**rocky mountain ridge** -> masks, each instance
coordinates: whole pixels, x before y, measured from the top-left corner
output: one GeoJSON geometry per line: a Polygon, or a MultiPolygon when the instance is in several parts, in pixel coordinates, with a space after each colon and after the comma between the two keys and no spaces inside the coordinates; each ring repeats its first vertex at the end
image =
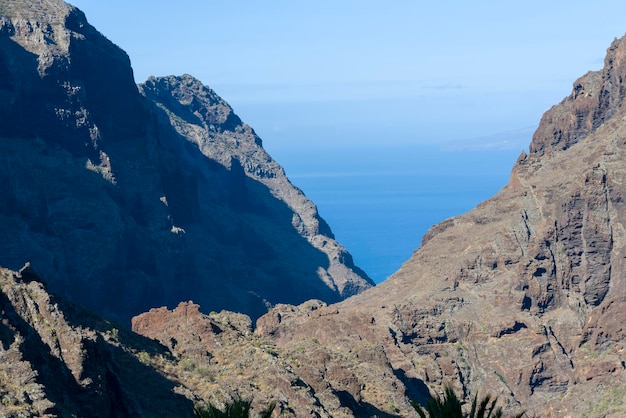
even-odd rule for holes
{"type": "Polygon", "coordinates": [[[58,1],[0,2],[0,194],[0,263],[17,270],[27,258],[34,262],[19,272],[0,269],[0,412],[7,416],[190,416],[193,403],[211,402],[221,405],[235,397],[254,398],[256,408],[276,399],[276,416],[415,416],[408,400],[423,402],[450,383],[466,403],[477,393],[498,395],[506,410],[541,417],[620,417],[626,414],[625,318],[626,314],[625,250],[626,116],[623,81],[626,77],[626,38],[616,40],[608,50],[604,68],[575,81],[572,94],[545,114],[529,148],[513,167],[509,184],[474,210],[431,227],[413,256],[386,282],[367,291],[368,281],[336,242],[310,202],[286,180],[279,166],[260,148],[260,140],[215,93],[190,76],[154,78],[135,87],[127,56],[90,27],[80,12],[58,1]],[[133,332],[89,312],[47,288],[72,296],[88,293],[80,302],[105,313],[132,316],[133,332]],[[233,312],[202,314],[217,307],[247,308],[258,320],[233,312]],[[279,289],[299,300],[284,305],[268,298],[279,289]],[[147,300],[169,306],[147,310],[147,300]],[[217,277],[214,282],[198,281],[198,274],[217,277]],[[340,303],[328,303],[358,292],[340,303]]]}
{"type": "Polygon", "coordinates": [[[194,298],[207,310],[232,309],[257,317],[277,302],[301,303],[312,296],[332,303],[373,286],[373,282],[353,262],[349,253],[335,240],[328,225],[319,217],[315,205],[287,179],[282,168],[263,150],[260,139],[216,93],[190,76],[152,78],[139,87],[135,85],[128,55],[90,26],[82,12],[61,1],[0,1],[0,159],[0,265],[16,270],[28,261],[48,281],[52,289],[108,317],[128,321],[134,315],[155,306],[176,306],[179,301],[194,298]]]}
{"type": "Polygon", "coordinates": [[[401,391],[408,399],[422,396],[425,387],[438,391],[448,382],[468,401],[473,394],[487,392],[500,397],[512,412],[523,409],[531,416],[552,417],[617,417],[625,414],[626,375],[624,322],[626,318],[625,243],[626,208],[624,202],[626,135],[623,86],[626,39],[616,40],[608,50],[604,69],[575,82],[572,94],[544,115],[531,144],[529,156],[523,153],[513,168],[509,184],[496,195],[468,213],[437,224],[424,236],[422,245],[394,276],[375,288],[311,315],[293,307],[259,318],[257,332],[275,340],[278,345],[291,350],[304,336],[314,335],[337,360],[360,347],[376,347],[389,362],[378,375],[396,376],[394,382],[379,386],[369,373],[377,366],[370,363],[354,370],[353,398],[382,408],[384,399],[394,399],[395,412],[391,407],[386,412],[408,417],[411,410],[403,400],[392,397],[401,391]]]}

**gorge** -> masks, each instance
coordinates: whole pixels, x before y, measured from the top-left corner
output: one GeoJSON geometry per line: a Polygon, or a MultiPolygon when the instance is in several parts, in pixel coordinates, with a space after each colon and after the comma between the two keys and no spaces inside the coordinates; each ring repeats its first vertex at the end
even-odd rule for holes
{"type": "Polygon", "coordinates": [[[466,403],[477,393],[497,395],[509,412],[526,411],[529,416],[617,417],[625,414],[626,366],[624,359],[625,271],[626,95],[626,38],[616,39],[608,49],[603,70],[588,73],[574,82],[571,95],[545,113],[529,147],[514,164],[508,185],[473,210],[432,227],[410,259],[389,279],[377,286],[356,265],[305,195],[289,182],[281,167],[263,150],[260,139],[217,94],[190,75],[151,78],[136,87],[127,55],[94,29],[79,10],[59,1],[0,1],[0,266],[0,412],[10,417],[51,416],[193,416],[192,405],[209,401],[220,405],[235,398],[253,399],[255,411],[276,400],[275,416],[369,416],[388,417],[415,416],[410,399],[423,403],[449,383],[466,403]]]}

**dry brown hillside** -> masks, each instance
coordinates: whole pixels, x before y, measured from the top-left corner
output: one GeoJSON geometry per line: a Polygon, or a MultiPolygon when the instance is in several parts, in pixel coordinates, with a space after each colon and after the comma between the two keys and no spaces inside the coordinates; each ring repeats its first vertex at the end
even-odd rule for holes
{"type": "Polygon", "coordinates": [[[297,356],[297,347],[314,336],[326,350],[326,362],[303,362],[302,373],[322,376],[333,381],[330,387],[348,392],[353,399],[402,416],[409,413],[405,397],[419,397],[427,386],[435,394],[449,381],[467,400],[477,392],[499,395],[513,412],[520,408],[538,416],[573,417],[623,416],[626,412],[625,324],[626,314],[626,202],[626,114],[624,106],[626,71],[626,40],[620,38],[608,50],[604,68],[575,82],[572,94],[545,114],[533,139],[529,156],[523,153],[512,170],[510,182],[499,193],[470,212],[435,225],[423,238],[423,244],[392,278],[373,289],[344,302],[308,314],[284,307],[259,319],[258,333],[271,337],[279,346],[297,356]],[[339,366],[351,371],[350,379],[332,379],[328,372],[339,366]]]}

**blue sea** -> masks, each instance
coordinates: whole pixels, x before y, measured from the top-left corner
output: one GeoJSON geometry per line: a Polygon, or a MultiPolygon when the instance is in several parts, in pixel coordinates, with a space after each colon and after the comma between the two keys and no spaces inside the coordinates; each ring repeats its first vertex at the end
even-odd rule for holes
{"type": "Polygon", "coordinates": [[[357,265],[364,269],[375,282],[379,283],[398,270],[403,262],[420,246],[422,237],[431,226],[451,217],[468,211],[497,192],[507,184],[511,170],[522,149],[514,147],[500,148],[465,148],[422,145],[402,145],[376,146],[367,144],[362,146],[346,146],[284,147],[271,152],[275,159],[284,166],[290,180],[315,202],[322,217],[328,222],[336,237],[352,254],[357,265]]]}

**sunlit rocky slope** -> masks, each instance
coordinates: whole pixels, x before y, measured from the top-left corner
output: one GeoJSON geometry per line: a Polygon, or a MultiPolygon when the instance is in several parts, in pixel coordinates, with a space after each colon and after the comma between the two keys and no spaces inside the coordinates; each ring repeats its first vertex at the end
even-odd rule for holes
{"type": "Polygon", "coordinates": [[[433,227],[423,238],[423,244],[395,275],[379,286],[342,303],[313,312],[284,306],[259,319],[257,333],[270,337],[288,353],[297,353],[297,347],[313,335],[325,349],[325,361],[304,363],[301,374],[328,376],[328,370],[347,364],[351,379],[332,380],[331,387],[347,391],[360,406],[373,405],[387,413],[407,416],[410,412],[406,398],[423,398],[426,388],[436,394],[447,382],[468,399],[476,393],[499,395],[511,412],[526,410],[531,416],[614,417],[625,416],[626,376],[625,350],[626,294],[626,186],[626,111],[624,101],[626,86],[626,42],[623,38],[610,45],[603,70],[588,73],[574,83],[572,94],[545,113],[530,145],[530,154],[523,153],[513,168],[508,186],[467,214],[449,219],[433,227]]]}

